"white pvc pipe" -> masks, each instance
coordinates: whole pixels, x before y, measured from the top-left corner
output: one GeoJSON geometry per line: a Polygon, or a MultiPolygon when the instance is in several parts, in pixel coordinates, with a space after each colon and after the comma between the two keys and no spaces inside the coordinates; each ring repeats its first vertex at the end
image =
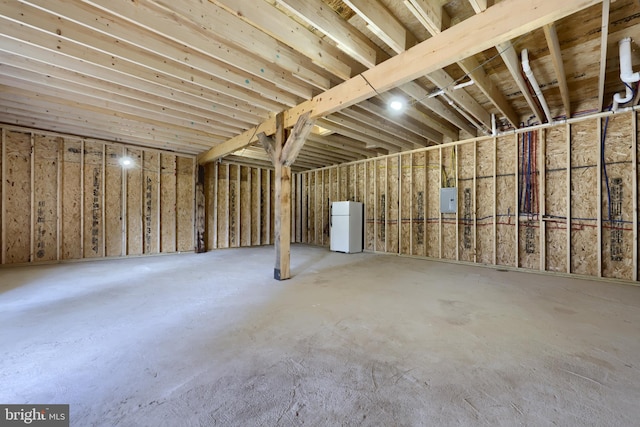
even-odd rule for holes
{"type": "Polygon", "coordinates": [[[619,104],[623,104],[632,100],[633,96],[633,90],[631,84],[640,81],[640,73],[636,72],[634,73],[632,69],[631,52],[631,38],[626,37],[619,41],[620,77],[623,82],[627,84],[625,89],[624,98],[621,93],[615,93],[613,101],[612,110],[617,111],[619,104]]]}
{"type": "Polygon", "coordinates": [[[552,123],[552,119],[550,111],[545,99],[529,64],[528,55],[527,49],[524,49],[521,54],[522,58],[522,68],[534,91],[536,96],[539,100],[542,107],[548,123],[552,123]]]}

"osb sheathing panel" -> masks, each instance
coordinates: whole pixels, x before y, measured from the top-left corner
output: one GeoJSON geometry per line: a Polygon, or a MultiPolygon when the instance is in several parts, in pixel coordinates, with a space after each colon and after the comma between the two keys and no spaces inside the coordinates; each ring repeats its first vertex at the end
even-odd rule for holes
{"type": "Polygon", "coordinates": [[[307,174],[308,180],[307,200],[308,210],[308,225],[307,242],[311,244],[317,245],[318,243],[316,240],[316,217],[318,210],[316,206],[316,194],[317,190],[316,179],[317,172],[310,172],[307,174]]]}
{"type": "Polygon", "coordinates": [[[123,170],[119,163],[119,159],[123,156],[123,148],[107,145],[105,148],[106,157],[105,184],[104,183],[106,216],[105,220],[106,256],[123,256],[122,247],[123,235],[122,231],[123,221],[122,215],[123,207],[122,180],[123,174],[123,170]]]}
{"type": "Polygon", "coordinates": [[[35,135],[34,140],[35,169],[34,174],[35,233],[34,238],[34,261],[51,261],[57,259],[57,215],[58,197],[57,193],[58,187],[58,145],[62,143],[62,139],[51,136],[35,135]]]}
{"type": "MultiPolygon", "coordinates": [[[[442,213],[442,258],[452,260],[456,259],[456,213],[442,213]]],[[[456,160],[456,152],[458,147],[455,146],[442,149],[442,167],[448,178],[447,186],[452,187],[456,187],[456,175],[458,174],[456,160]]],[[[458,187],[458,201],[461,197],[460,192],[458,187]]]]}
{"type": "Polygon", "coordinates": [[[5,138],[6,162],[5,193],[6,235],[6,263],[12,263],[29,262],[31,243],[30,237],[31,223],[31,135],[27,133],[8,131],[5,138]]]}
{"type": "Polygon", "coordinates": [[[475,190],[474,186],[475,166],[474,161],[475,142],[458,146],[458,248],[459,260],[473,262],[475,250],[474,221],[475,213],[473,208],[474,204],[474,196],[475,190]]]}
{"type": "Polygon", "coordinates": [[[250,199],[250,220],[251,224],[250,228],[251,240],[251,245],[257,246],[261,244],[260,239],[260,173],[260,169],[251,167],[249,175],[251,191],[250,199]]]}
{"type": "Polygon", "coordinates": [[[62,172],[62,207],[62,259],[78,259],[82,258],[82,253],[81,230],[82,225],[81,212],[81,200],[82,196],[81,185],[81,160],[82,144],[81,140],[68,138],[64,142],[64,146],[62,172]]]}
{"type": "MultiPolygon", "coordinates": [[[[425,163],[426,153],[422,152],[417,152],[412,155],[412,162],[411,191],[411,216],[412,242],[411,255],[426,256],[426,250],[425,252],[427,238],[426,233],[426,202],[430,196],[426,191],[426,168],[425,163]]],[[[403,190],[403,198],[405,194],[403,190]]]]}
{"type": "Polygon", "coordinates": [[[239,212],[240,207],[239,200],[239,177],[238,175],[240,166],[232,164],[229,168],[229,237],[230,247],[239,247],[239,243],[238,234],[240,226],[238,222],[239,212]]]}
{"type": "Polygon", "coordinates": [[[375,171],[376,191],[376,195],[374,200],[376,200],[376,231],[375,250],[379,252],[383,252],[386,250],[387,216],[388,199],[387,186],[387,164],[388,160],[386,157],[385,159],[375,160],[376,172],[375,171]]]}
{"type": "Polygon", "coordinates": [[[141,238],[143,234],[143,228],[142,224],[143,218],[142,206],[143,202],[142,179],[142,150],[127,149],[126,155],[133,160],[134,165],[126,170],[127,178],[127,222],[127,255],[138,255],[142,254],[143,243],[141,238]]]}
{"type": "Polygon", "coordinates": [[[266,244],[270,245],[275,243],[275,170],[269,170],[268,173],[270,177],[270,187],[268,188],[270,201],[269,208],[270,206],[269,215],[270,220],[269,225],[269,236],[270,236],[269,240],[266,244]]]}
{"type": "Polygon", "coordinates": [[[571,125],[571,273],[598,276],[598,251],[597,240],[598,236],[597,225],[598,200],[596,196],[598,187],[597,168],[599,153],[599,143],[597,134],[598,121],[591,120],[571,125]]]}
{"type": "Polygon", "coordinates": [[[357,163],[356,166],[356,180],[355,188],[356,194],[355,201],[367,204],[368,202],[366,198],[367,184],[365,180],[365,171],[367,167],[367,163],[357,163]]]}
{"type": "Polygon", "coordinates": [[[302,173],[301,176],[301,198],[300,202],[301,208],[300,216],[301,224],[300,226],[301,234],[300,238],[302,243],[308,243],[308,232],[307,232],[309,225],[309,189],[308,185],[309,179],[309,173],[302,173]]]}
{"type": "Polygon", "coordinates": [[[489,139],[477,142],[476,153],[477,162],[476,171],[476,208],[475,212],[476,218],[476,257],[477,262],[485,264],[493,264],[494,224],[494,203],[495,199],[494,188],[494,139],[489,139]]]}
{"type": "Polygon", "coordinates": [[[518,241],[519,259],[518,257],[519,266],[523,268],[534,269],[539,268],[540,258],[540,238],[539,219],[537,214],[539,209],[539,168],[537,162],[539,151],[536,147],[540,144],[541,134],[537,131],[529,133],[530,137],[525,138],[525,134],[520,135],[521,142],[518,144],[519,174],[519,191],[523,201],[526,197],[525,182],[529,179],[531,196],[530,201],[531,206],[529,210],[534,213],[527,213],[521,212],[519,219],[519,237],[518,241]]]}
{"type": "Polygon", "coordinates": [[[401,156],[401,169],[400,173],[401,179],[401,184],[399,193],[400,199],[400,245],[399,250],[401,254],[410,255],[411,253],[412,235],[411,237],[412,227],[411,221],[412,217],[412,212],[411,208],[412,204],[412,162],[411,155],[407,154],[401,156]]]}
{"type": "Polygon", "coordinates": [[[376,190],[376,160],[365,162],[365,180],[367,204],[365,206],[366,217],[365,232],[365,244],[366,250],[373,251],[375,250],[377,230],[377,195],[376,190]]]}
{"type": "Polygon", "coordinates": [[[332,196],[335,192],[337,179],[335,169],[323,169],[323,178],[324,186],[323,184],[322,211],[322,242],[323,246],[329,246],[330,242],[329,240],[330,204],[332,200],[332,196]]]}
{"type": "Polygon", "coordinates": [[[338,167],[339,175],[339,183],[338,200],[343,201],[350,200],[349,193],[349,188],[351,179],[349,174],[350,170],[347,166],[343,166],[338,167]]]}
{"type": "Polygon", "coordinates": [[[347,191],[345,200],[358,201],[356,195],[357,197],[357,165],[351,164],[345,168],[346,171],[348,184],[347,185],[347,191]]]}
{"type": "Polygon", "coordinates": [[[388,159],[387,178],[387,217],[386,252],[393,253],[398,253],[399,216],[399,195],[398,188],[400,172],[399,169],[399,156],[393,156],[388,159]]]}
{"type": "Polygon", "coordinates": [[[440,149],[426,151],[426,165],[427,183],[425,201],[425,205],[427,220],[427,226],[425,231],[426,237],[426,256],[434,258],[440,258],[440,211],[439,198],[441,183],[440,179],[441,175],[440,156],[440,149]]]}
{"type": "Polygon", "coordinates": [[[240,213],[240,237],[241,235],[240,244],[242,246],[251,246],[251,227],[252,223],[251,216],[252,218],[251,201],[251,184],[250,180],[251,174],[249,168],[242,166],[240,173],[240,201],[239,205],[240,213]]]}
{"type": "Polygon", "coordinates": [[[567,169],[568,162],[567,155],[567,135],[566,126],[560,126],[547,130],[546,135],[545,161],[546,167],[545,173],[546,177],[545,190],[546,194],[545,201],[546,209],[543,213],[547,219],[545,236],[546,242],[546,267],[548,271],[567,272],[567,228],[566,224],[567,206],[567,180],[568,176],[567,169]]]}
{"type": "Polygon", "coordinates": [[[84,258],[104,257],[103,232],[103,157],[104,144],[97,142],[87,141],[84,145],[84,170],[83,177],[84,185],[83,240],[84,258]]]}
{"type": "Polygon", "coordinates": [[[178,156],[177,159],[177,223],[177,250],[181,252],[194,250],[194,202],[195,198],[194,189],[194,172],[195,162],[194,158],[178,156]]]}
{"type": "Polygon", "coordinates": [[[217,248],[217,229],[213,229],[216,227],[217,212],[214,211],[216,205],[217,193],[217,176],[216,171],[217,163],[207,163],[205,166],[205,184],[204,188],[205,194],[205,243],[207,251],[217,248]]]}
{"type": "Polygon", "coordinates": [[[261,169],[261,185],[260,194],[261,202],[260,200],[261,212],[260,220],[261,238],[261,243],[268,246],[270,239],[270,217],[269,213],[270,203],[270,193],[268,185],[270,185],[270,175],[269,171],[265,169],[261,169]]]}
{"type": "Polygon", "coordinates": [[[514,136],[497,137],[496,155],[497,159],[496,166],[497,218],[498,216],[496,251],[497,265],[515,266],[515,251],[517,247],[515,237],[516,211],[517,213],[516,196],[516,173],[515,168],[517,167],[516,154],[516,140],[514,136]]]}
{"type": "Polygon", "coordinates": [[[218,200],[217,207],[217,235],[218,237],[217,248],[229,248],[229,232],[230,228],[229,221],[229,190],[230,186],[229,175],[229,164],[220,164],[218,168],[217,191],[218,200]]]}
{"type": "Polygon", "coordinates": [[[161,154],[161,176],[160,180],[161,192],[161,223],[160,227],[161,233],[161,251],[164,253],[176,251],[176,156],[169,154],[161,154]]]}
{"type": "Polygon", "coordinates": [[[633,264],[632,257],[634,240],[633,235],[633,197],[632,151],[632,126],[631,117],[627,114],[612,116],[608,123],[605,144],[604,155],[607,177],[603,174],[602,213],[603,219],[602,242],[602,273],[604,277],[616,278],[628,280],[632,279],[633,264]]]}
{"type": "Polygon", "coordinates": [[[159,165],[160,157],[159,153],[144,151],[143,156],[143,254],[155,254],[159,252],[159,199],[158,194],[160,178],[160,170],[159,165]]]}

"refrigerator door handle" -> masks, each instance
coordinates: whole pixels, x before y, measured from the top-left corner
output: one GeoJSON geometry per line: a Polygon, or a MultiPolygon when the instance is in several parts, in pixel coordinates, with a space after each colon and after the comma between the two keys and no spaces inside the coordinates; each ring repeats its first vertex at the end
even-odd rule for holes
{"type": "Polygon", "coordinates": [[[332,227],[332,209],[333,207],[330,203],[330,227],[332,227]]]}

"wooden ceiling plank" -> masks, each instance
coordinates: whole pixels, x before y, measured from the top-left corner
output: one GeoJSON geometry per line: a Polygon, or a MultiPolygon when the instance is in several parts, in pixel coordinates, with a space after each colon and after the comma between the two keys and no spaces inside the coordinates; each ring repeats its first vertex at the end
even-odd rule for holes
{"type": "Polygon", "coordinates": [[[488,5],[488,0],[469,0],[469,2],[474,10],[477,15],[487,9],[488,5]]]}
{"type": "MultiPolygon", "coordinates": [[[[109,76],[102,70],[84,63],[78,63],[78,67],[74,67],[74,62],[66,58],[59,58],[55,56],[51,58],[60,59],[58,63],[70,68],[63,68],[55,63],[41,61],[30,57],[25,57],[3,50],[3,47],[9,49],[10,43],[0,43],[0,68],[2,63],[37,73],[42,73],[45,77],[50,75],[88,87],[110,92],[115,96],[140,100],[145,99],[153,103],[158,108],[163,109],[165,105],[170,105],[174,108],[183,112],[191,113],[198,112],[205,117],[210,117],[212,110],[225,117],[232,124],[243,125],[256,122],[267,117],[266,112],[251,113],[235,108],[230,108],[221,103],[194,97],[178,92],[167,94],[155,90],[161,88],[158,84],[146,84],[142,82],[137,86],[125,78],[119,75],[112,81],[103,80],[109,76]],[[97,71],[98,78],[93,76],[93,71],[97,71]],[[121,83],[128,83],[127,87],[121,83]]],[[[20,43],[15,50],[33,56],[39,56],[39,52],[29,46],[20,43]]],[[[42,59],[46,61],[49,57],[43,55],[42,59]]],[[[246,104],[242,103],[236,106],[241,108],[246,104]]],[[[219,101],[221,97],[216,97],[214,101],[219,101]]],[[[224,104],[232,102],[225,99],[224,104]]]]}
{"type": "MultiPolygon", "coordinates": [[[[250,87],[254,80],[260,81],[264,80],[304,99],[310,99],[312,95],[309,85],[287,77],[291,77],[290,73],[274,72],[270,66],[266,68],[245,54],[218,43],[212,43],[203,32],[192,31],[181,22],[177,22],[157,28],[149,29],[134,25],[115,16],[107,16],[102,12],[87,4],[81,4],[71,7],[63,3],[44,0],[30,0],[30,2],[46,9],[60,17],[70,19],[103,36],[108,36],[107,45],[112,44],[111,37],[115,38],[172,61],[185,67],[193,67],[207,74],[216,74],[219,78],[244,87],[250,87]],[[244,75],[236,71],[241,69],[244,75]]],[[[57,28],[64,28],[65,35],[70,27],[67,23],[58,21],[54,22],[57,28]]],[[[144,14],[150,21],[152,16],[161,13],[147,8],[144,14]]],[[[144,9],[144,5],[139,3],[136,7],[144,9]]]]}
{"type": "Polygon", "coordinates": [[[324,128],[331,130],[342,135],[356,140],[365,143],[365,147],[369,148],[371,146],[383,148],[388,150],[391,152],[398,152],[401,150],[401,146],[390,142],[381,140],[357,130],[351,128],[337,122],[329,120],[327,117],[322,119],[319,119],[317,123],[324,128]]]}
{"type": "Polygon", "coordinates": [[[356,105],[368,113],[395,124],[420,137],[439,143],[443,143],[443,135],[429,127],[424,125],[418,125],[409,121],[405,115],[394,115],[389,113],[388,109],[379,106],[369,101],[364,101],[356,105]]]}
{"type": "Polygon", "coordinates": [[[467,111],[488,129],[491,129],[491,116],[480,104],[463,89],[454,89],[453,87],[456,83],[450,75],[441,69],[433,72],[426,75],[426,77],[446,94],[449,98],[453,99],[456,103],[467,111]]]}
{"type": "Polygon", "coordinates": [[[502,92],[498,89],[484,70],[481,64],[473,57],[469,57],[458,62],[458,64],[467,75],[473,80],[475,84],[496,107],[500,112],[509,122],[515,128],[519,127],[519,120],[517,115],[504,96],[502,92]]]}
{"type": "Polygon", "coordinates": [[[333,135],[325,136],[315,135],[312,133],[308,138],[309,142],[328,147],[328,150],[337,150],[352,153],[357,156],[360,156],[366,158],[376,154],[371,150],[365,149],[366,145],[362,142],[338,135],[333,135]]]}
{"type": "Polygon", "coordinates": [[[603,0],[602,5],[602,18],[601,31],[600,54],[600,64],[598,90],[598,107],[599,111],[602,111],[604,107],[604,100],[606,73],[607,51],[608,46],[609,24],[610,0],[603,0]]]}
{"type": "Polygon", "coordinates": [[[90,124],[92,120],[103,123],[106,117],[111,129],[116,132],[120,122],[133,124],[138,127],[155,130],[158,136],[166,137],[168,142],[174,139],[184,138],[195,142],[200,141],[207,145],[211,145],[218,141],[222,141],[227,137],[223,135],[217,136],[213,133],[206,133],[198,132],[163,123],[159,121],[141,120],[137,117],[131,118],[127,115],[116,111],[98,108],[78,102],[63,100],[54,96],[50,96],[39,93],[28,94],[7,86],[0,86],[4,89],[0,96],[5,105],[14,102],[19,102],[28,106],[35,111],[52,111],[64,116],[65,112],[69,114],[77,114],[79,118],[90,124]]]}
{"type": "Polygon", "coordinates": [[[253,83],[254,87],[241,87],[243,80],[236,81],[229,85],[215,79],[203,72],[176,62],[172,64],[126,43],[106,35],[89,32],[84,28],[66,19],[52,16],[37,8],[17,7],[8,7],[0,2],[1,32],[16,39],[25,41],[34,40],[40,46],[56,52],[110,69],[114,69],[151,81],[159,81],[159,72],[170,86],[183,89],[188,86],[197,86],[216,91],[239,99],[254,98],[256,105],[265,105],[270,109],[296,105],[299,98],[257,82],[253,83]],[[38,30],[25,26],[20,26],[17,21],[39,28],[38,30]],[[261,99],[269,99],[274,102],[264,103],[261,99]],[[57,28],[64,27],[64,33],[57,28]]]}
{"type": "Polygon", "coordinates": [[[434,97],[424,88],[414,81],[404,84],[398,88],[417,101],[416,102],[426,107],[460,129],[465,131],[471,135],[476,136],[477,129],[466,120],[456,114],[434,97]]]}
{"type": "Polygon", "coordinates": [[[395,17],[377,0],[343,0],[354,12],[364,19],[371,31],[379,37],[392,49],[397,53],[401,53],[413,45],[415,41],[413,37],[395,17]]]}
{"type": "Polygon", "coordinates": [[[450,23],[450,19],[439,1],[427,0],[404,0],[405,5],[418,20],[432,35],[439,33],[443,30],[448,27],[450,23]]]}
{"type": "Polygon", "coordinates": [[[520,59],[511,41],[507,41],[499,44],[496,46],[506,66],[515,82],[521,92],[534,115],[542,122],[546,119],[538,104],[534,99],[522,74],[521,69],[521,64],[520,59]]]}
{"type": "Polygon", "coordinates": [[[152,95],[164,97],[169,102],[181,101],[188,105],[196,105],[208,110],[216,110],[219,104],[237,110],[232,117],[250,117],[254,114],[245,114],[241,108],[248,113],[253,113],[263,117],[267,116],[261,107],[257,107],[241,100],[234,100],[227,96],[215,91],[196,90],[190,86],[175,88],[168,84],[162,76],[156,76],[158,81],[148,81],[130,73],[136,72],[130,70],[129,74],[117,72],[113,72],[105,67],[87,62],[81,59],[58,54],[45,48],[0,36],[0,50],[10,54],[57,66],[61,68],[107,81],[113,82],[129,88],[143,90],[152,95]]]}
{"type": "Polygon", "coordinates": [[[306,28],[300,26],[273,6],[263,1],[247,0],[209,0],[212,2],[273,37],[282,43],[286,44],[307,57],[315,64],[330,72],[341,79],[345,80],[351,77],[351,67],[345,62],[338,59],[340,55],[336,55],[337,47],[333,53],[328,45],[306,28]]]}
{"type": "MultiPolygon", "coordinates": [[[[372,97],[378,92],[383,92],[458,61],[476,54],[489,48],[593,5],[598,4],[600,0],[566,0],[560,3],[528,0],[503,0],[480,14],[475,15],[431,38],[363,73],[367,81],[358,75],[285,112],[285,127],[291,127],[300,115],[309,110],[312,118],[322,117],[372,97]]],[[[199,156],[201,162],[211,161],[223,155],[234,151],[254,141],[253,133],[258,130],[270,135],[275,131],[275,121],[270,119],[261,124],[199,156]]]]}
{"type": "Polygon", "coordinates": [[[562,55],[555,24],[548,24],[543,27],[544,32],[547,43],[556,75],[566,117],[571,118],[570,96],[563,62],[562,55]]]}
{"type": "MultiPolygon", "coordinates": [[[[143,0],[139,0],[134,3],[126,0],[87,0],[90,4],[118,17],[151,30],[160,29],[176,26],[176,22],[184,18],[205,33],[205,37],[215,40],[222,40],[252,53],[266,61],[270,64],[274,64],[290,72],[296,77],[323,90],[330,87],[330,81],[319,73],[300,64],[299,58],[292,50],[220,8],[207,2],[193,2],[185,0],[177,0],[169,2],[155,2],[143,0]],[[148,14],[148,9],[155,10],[153,14],[148,14]],[[171,11],[171,13],[163,13],[162,10],[171,11]]],[[[194,30],[179,27],[176,29],[185,31],[185,35],[173,34],[180,40],[194,30]]]]}
{"type": "Polygon", "coordinates": [[[246,127],[232,126],[228,123],[193,115],[189,117],[181,117],[181,112],[162,107],[160,112],[146,106],[142,107],[134,104],[144,104],[136,101],[124,103],[121,97],[112,97],[110,93],[82,86],[76,86],[72,83],[58,81],[55,77],[38,75],[22,69],[3,66],[0,78],[0,83],[6,84],[14,88],[19,88],[26,91],[35,91],[39,93],[58,97],[62,99],[71,99],[95,106],[100,106],[136,116],[157,120],[197,131],[210,132],[214,129],[223,132],[219,135],[233,136],[246,127]]]}
{"type": "MultiPolygon", "coordinates": [[[[410,149],[414,148],[414,141],[408,141],[382,129],[378,124],[374,126],[348,116],[343,110],[325,117],[325,119],[329,121],[351,129],[373,138],[398,146],[402,148],[410,149]]],[[[370,119],[366,116],[365,119],[370,119]]]]}
{"type": "MultiPolygon", "coordinates": [[[[461,107],[468,112],[487,128],[492,129],[491,116],[474,98],[470,96],[466,90],[462,89],[455,90],[453,87],[456,83],[452,77],[442,69],[426,75],[428,79],[442,90],[461,107]]],[[[449,26],[450,21],[449,17],[440,4],[423,0],[407,0],[405,3],[432,36],[440,33],[449,26]]],[[[479,86],[488,84],[488,78],[484,78],[476,82],[479,86]]],[[[506,103],[500,93],[498,102],[506,103]]],[[[475,67],[473,67],[474,72],[478,77],[482,77],[483,73],[475,72],[475,67]]],[[[480,88],[486,96],[488,91],[487,88],[480,88]]],[[[458,64],[464,71],[464,66],[458,62],[458,64]]],[[[488,98],[495,104],[492,98],[488,98]]]]}
{"type": "MultiPolygon", "coordinates": [[[[368,114],[365,111],[359,110],[354,106],[340,111],[341,114],[363,123],[375,124],[376,128],[388,133],[394,137],[420,146],[424,146],[428,145],[428,140],[423,137],[410,132],[405,129],[401,128],[387,120],[387,117],[381,117],[382,120],[380,120],[373,118],[368,114]]],[[[386,116],[391,116],[388,112],[386,116]]]]}
{"type": "Polygon", "coordinates": [[[368,68],[374,67],[377,63],[377,57],[375,45],[354,27],[342,18],[322,0],[277,0],[277,4],[315,28],[321,31],[335,42],[339,48],[368,68]]]}

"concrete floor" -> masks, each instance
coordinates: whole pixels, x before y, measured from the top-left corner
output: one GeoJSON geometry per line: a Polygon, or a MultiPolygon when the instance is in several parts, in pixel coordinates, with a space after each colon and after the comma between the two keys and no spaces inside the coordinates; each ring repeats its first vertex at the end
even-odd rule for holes
{"type": "Polygon", "coordinates": [[[236,249],[207,253],[6,269],[0,270],[0,403],[70,403],[72,426],[128,426],[425,425],[637,425],[640,415],[640,288],[369,254],[343,255],[318,248],[294,246],[292,252],[293,279],[283,282],[272,281],[273,248],[236,249]]]}

